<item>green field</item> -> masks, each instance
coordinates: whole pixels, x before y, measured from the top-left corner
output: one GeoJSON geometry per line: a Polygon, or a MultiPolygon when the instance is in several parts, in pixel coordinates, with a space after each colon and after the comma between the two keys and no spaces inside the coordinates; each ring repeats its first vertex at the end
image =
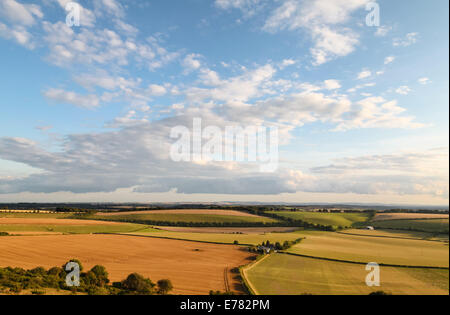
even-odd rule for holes
{"type": "Polygon", "coordinates": [[[284,254],[273,254],[246,270],[247,279],[260,295],[276,295],[280,294],[291,295],[309,294],[322,295],[366,295],[372,292],[381,290],[395,294],[436,294],[449,295],[449,270],[420,269],[413,268],[381,267],[380,272],[381,287],[368,287],[365,283],[367,272],[364,265],[337,262],[293,256],[284,254]]]}
{"type": "Polygon", "coordinates": [[[397,220],[375,221],[370,224],[377,228],[397,229],[402,230],[409,230],[426,232],[441,233],[449,234],[449,219],[413,219],[409,220],[399,219],[397,220]]]}
{"type": "Polygon", "coordinates": [[[126,224],[128,223],[113,225],[102,225],[100,221],[98,225],[82,225],[83,221],[80,221],[80,225],[50,225],[14,224],[10,225],[0,224],[0,232],[7,232],[13,234],[20,234],[20,232],[36,232],[36,234],[44,232],[64,233],[73,234],[107,233],[124,233],[136,231],[146,228],[146,226],[135,224],[126,224]]]}
{"type": "Polygon", "coordinates": [[[383,264],[418,266],[449,267],[449,250],[448,243],[440,242],[432,242],[424,240],[394,239],[396,238],[378,238],[361,236],[349,235],[331,232],[305,232],[301,233],[307,237],[301,243],[292,247],[289,252],[310,256],[366,263],[371,262],[383,264]]]}
{"type": "Polygon", "coordinates": [[[175,214],[167,213],[146,213],[144,214],[125,214],[109,216],[99,214],[94,216],[90,216],[89,219],[102,219],[110,221],[125,222],[137,222],[154,221],[170,223],[211,223],[272,223],[278,221],[270,218],[253,216],[240,216],[228,215],[206,214],[187,214],[173,213],[175,214]]]}
{"type": "Polygon", "coordinates": [[[275,214],[286,218],[290,218],[294,220],[300,220],[314,224],[327,225],[335,227],[350,227],[360,225],[365,222],[369,219],[370,215],[366,213],[328,213],[310,212],[288,211],[270,211],[266,213],[275,214]]]}
{"type": "Polygon", "coordinates": [[[212,233],[200,233],[178,232],[166,231],[150,228],[134,233],[130,233],[134,235],[149,236],[167,238],[206,242],[233,244],[237,240],[239,244],[250,245],[258,245],[268,240],[272,243],[297,240],[303,236],[300,232],[278,233],[247,234],[234,234],[212,233]]]}

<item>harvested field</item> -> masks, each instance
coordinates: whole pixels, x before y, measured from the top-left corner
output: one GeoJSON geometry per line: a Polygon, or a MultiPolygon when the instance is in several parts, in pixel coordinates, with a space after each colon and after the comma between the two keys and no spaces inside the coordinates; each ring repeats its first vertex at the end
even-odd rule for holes
{"type": "Polygon", "coordinates": [[[138,214],[188,214],[209,215],[223,215],[232,216],[255,217],[259,217],[249,213],[239,211],[231,210],[220,210],[198,209],[177,209],[175,210],[158,210],[140,211],[118,212],[111,212],[99,213],[96,215],[107,216],[133,215],[138,214]]]}
{"type": "Polygon", "coordinates": [[[449,215],[447,214],[436,214],[416,213],[378,213],[373,220],[374,221],[396,220],[400,220],[402,219],[406,220],[411,219],[449,219],[449,215]]]}
{"type": "Polygon", "coordinates": [[[255,234],[276,233],[284,233],[293,232],[299,229],[298,228],[284,227],[280,227],[244,228],[207,228],[173,227],[167,226],[169,227],[154,227],[161,230],[176,232],[195,233],[204,233],[227,234],[255,234]]]}
{"type": "MultiPolygon", "coordinates": [[[[249,263],[252,255],[238,246],[219,245],[140,237],[113,235],[57,235],[59,236],[5,237],[0,243],[0,267],[10,266],[26,268],[41,266],[48,268],[61,265],[70,259],[77,258],[82,262],[85,268],[90,268],[98,264],[105,266],[109,273],[111,281],[120,281],[133,272],[137,272],[155,281],[165,278],[172,280],[175,294],[208,294],[210,290],[225,290],[224,271],[249,263]]],[[[229,276],[229,285],[233,291],[240,292],[240,283],[233,276],[229,276]]]]}

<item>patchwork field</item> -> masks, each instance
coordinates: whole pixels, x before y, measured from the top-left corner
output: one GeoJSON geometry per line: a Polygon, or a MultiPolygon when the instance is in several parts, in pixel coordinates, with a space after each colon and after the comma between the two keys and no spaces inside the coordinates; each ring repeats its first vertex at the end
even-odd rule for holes
{"type": "Polygon", "coordinates": [[[220,233],[208,233],[186,232],[167,231],[151,228],[150,228],[136,232],[133,232],[128,234],[136,235],[157,237],[164,238],[187,240],[194,241],[231,244],[237,241],[242,245],[257,245],[268,240],[272,243],[288,241],[293,241],[302,237],[301,232],[292,232],[282,233],[278,232],[272,233],[265,233],[263,232],[259,233],[237,234],[228,234],[220,231],[220,227],[215,230],[220,233]]]}
{"type": "Polygon", "coordinates": [[[78,234],[101,233],[122,233],[136,231],[145,228],[146,226],[134,224],[111,222],[105,222],[90,220],[57,219],[53,218],[24,218],[8,217],[6,218],[0,218],[0,232],[7,232],[14,235],[15,234],[25,235],[30,234],[41,234],[64,233],[78,234]]]}
{"type": "Polygon", "coordinates": [[[266,213],[276,214],[283,217],[288,218],[295,220],[300,220],[314,224],[329,225],[336,227],[340,226],[345,227],[350,227],[360,223],[366,222],[369,218],[369,214],[365,213],[328,213],[310,212],[288,211],[270,211],[266,213]]]}
{"type": "Polygon", "coordinates": [[[415,219],[449,219],[449,215],[447,214],[438,214],[430,213],[432,214],[422,213],[378,213],[373,220],[374,221],[394,220],[415,219]]]}
{"type": "Polygon", "coordinates": [[[168,278],[173,282],[175,294],[207,294],[211,290],[218,290],[225,291],[225,281],[224,274],[226,274],[230,288],[238,293],[241,288],[240,283],[228,270],[249,263],[252,255],[238,246],[229,246],[140,237],[112,235],[59,235],[55,236],[14,236],[4,237],[0,243],[0,267],[10,266],[26,268],[34,268],[39,265],[48,268],[61,265],[70,259],[75,258],[79,259],[87,269],[97,264],[105,266],[110,274],[110,280],[115,281],[123,280],[130,273],[137,272],[153,280],[168,278]]]}
{"type": "Polygon", "coordinates": [[[187,210],[161,210],[137,212],[107,213],[99,213],[92,218],[119,221],[148,221],[174,223],[272,223],[278,221],[273,219],[249,214],[243,212],[227,210],[187,210]]]}
{"type": "Polygon", "coordinates": [[[299,257],[283,254],[273,254],[246,271],[247,277],[258,294],[267,295],[285,294],[290,295],[308,294],[341,295],[366,295],[372,292],[381,290],[395,294],[422,294],[429,295],[434,294],[449,295],[449,270],[430,270],[410,268],[381,267],[380,274],[381,286],[369,288],[365,283],[365,279],[368,273],[363,265],[336,262],[309,258],[299,257]]]}
{"type": "Polygon", "coordinates": [[[409,230],[426,232],[437,233],[442,233],[449,234],[449,219],[413,219],[409,220],[405,219],[389,220],[375,221],[371,223],[375,228],[388,229],[409,230]]]}
{"type": "Polygon", "coordinates": [[[289,252],[310,256],[333,259],[367,263],[374,262],[381,264],[416,266],[449,267],[449,250],[448,243],[440,242],[432,242],[424,240],[394,239],[396,238],[379,238],[349,235],[339,233],[323,232],[303,232],[306,238],[299,244],[292,247],[289,252]]]}

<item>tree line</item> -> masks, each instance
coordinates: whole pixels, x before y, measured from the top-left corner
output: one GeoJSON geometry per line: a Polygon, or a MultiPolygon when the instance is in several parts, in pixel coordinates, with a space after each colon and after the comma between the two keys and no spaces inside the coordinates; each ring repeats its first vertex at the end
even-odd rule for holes
{"type": "Polygon", "coordinates": [[[74,294],[78,293],[92,295],[164,295],[173,290],[173,286],[170,280],[166,279],[158,280],[157,284],[137,273],[131,273],[124,281],[110,283],[108,272],[104,266],[98,265],[84,272],[83,266],[80,261],[76,259],[72,259],[61,267],[55,267],[48,269],[41,267],[28,270],[21,268],[0,268],[0,294],[19,294],[25,290],[32,294],[39,295],[45,294],[47,289],[53,289],[57,291],[69,291],[74,294]],[[66,282],[67,273],[66,266],[68,262],[74,262],[78,264],[80,268],[79,286],[75,286],[69,287],[66,282]]]}

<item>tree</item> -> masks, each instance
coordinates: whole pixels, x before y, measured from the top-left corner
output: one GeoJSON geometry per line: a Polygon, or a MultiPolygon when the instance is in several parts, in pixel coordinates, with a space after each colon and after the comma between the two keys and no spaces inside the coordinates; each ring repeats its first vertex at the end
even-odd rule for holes
{"type": "Polygon", "coordinates": [[[153,293],[153,288],[156,284],[152,283],[150,279],[144,277],[137,273],[131,273],[127,278],[127,279],[122,282],[122,286],[121,287],[125,290],[133,292],[139,294],[144,294],[149,295],[153,293]]]}
{"type": "Polygon", "coordinates": [[[97,280],[96,285],[102,287],[109,283],[108,274],[108,273],[105,267],[100,265],[95,265],[91,270],[91,272],[95,275],[97,280]]]}
{"type": "Polygon", "coordinates": [[[157,282],[158,288],[158,292],[161,294],[165,295],[172,290],[173,290],[173,286],[170,280],[168,279],[162,279],[157,282]]]}

